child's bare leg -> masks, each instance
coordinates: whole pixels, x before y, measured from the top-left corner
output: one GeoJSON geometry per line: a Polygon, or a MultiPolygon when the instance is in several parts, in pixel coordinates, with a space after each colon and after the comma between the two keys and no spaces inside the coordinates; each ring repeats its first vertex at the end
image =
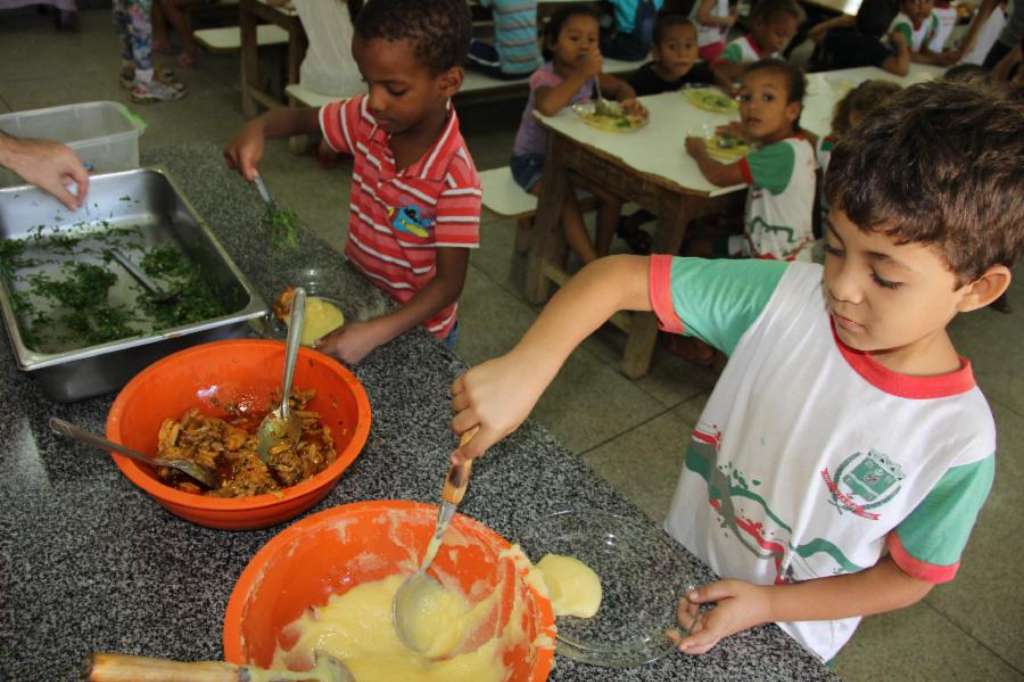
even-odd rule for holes
{"type": "Polygon", "coordinates": [[[163,14],[178,34],[182,45],[182,51],[178,59],[180,66],[190,66],[195,62],[196,47],[184,14],[174,0],[158,0],[163,14]]]}
{"type": "Polygon", "coordinates": [[[167,21],[162,10],[162,2],[158,1],[153,4],[151,20],[153,29],[153,48],[155,51],[164,52],[170,49],[171,45],[168,30],[167,21]]]}
{"type": "Polygon", "coordinates": [[[562,224],[566,241],[573,252],[586,264],[596,260],[597,253],[587,231],[579,205],[571,186],[566,193],[565,202],[562,209],[562,224]]]}
{"type": "Polygon", "coordinates": [[[608,195],[601,198],[598,211],[596,251],[600,256],[608,255],[611,244],[614,237],[621,211],[622,201],[616,197],[608,195]]]}

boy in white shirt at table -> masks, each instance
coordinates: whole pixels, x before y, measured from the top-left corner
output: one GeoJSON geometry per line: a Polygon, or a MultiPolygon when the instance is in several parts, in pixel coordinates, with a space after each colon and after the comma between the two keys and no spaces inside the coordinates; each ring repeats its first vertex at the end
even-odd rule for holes
{"type": "Polygon", "coordinates": [[[935,40],[939,31],[939,19],[933,9],[933,0],[901,0],[901,10],[893,20],[887,32],[892,46],[898,44],[895,34],[899,35],[910,49],[910,61],[917,63],[939,65],[951,65],[959,59],[960,53],[954,50],[942,51],[941,46],[936,50],[935,40]]]}
{"type": "Polygon", "coordinates": [[[973,377],[969,362],[957,354],[946,328],[957,315],[986,306],[1010,286],[1011,268],[1024,250],[1024,178],[1015,170],[1024,167],[1024,107],[960,84],[933,82],[905,89],[862,122],[856,135],[839,140],[827,177],[831,211],[825,264],[624,256],[604,258],[586,267],[558,292],[520,342],[507,354],[471,369],[453,384],[454,432],[480,431],[452,454],[454,463],[478,456],[523,422],[574,348],[619,310],[654,311],[665,330],[698,336],[732,356],[694,429],[665,529],[723,578],[690,592],[680,601],[678,648],[686,654],[704,654],[726,636],[772,621],[824,661],[830,661],[850,638],[862,617],[907,607],[955,576],[972,528],[991,488],[995,466],[995,429],[991,412],[973,377]]]}

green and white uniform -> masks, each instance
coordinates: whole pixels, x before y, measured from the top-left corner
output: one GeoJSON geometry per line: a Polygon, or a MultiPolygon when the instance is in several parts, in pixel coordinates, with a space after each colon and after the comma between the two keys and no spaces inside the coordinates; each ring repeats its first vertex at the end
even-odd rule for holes
{"type": "Polygon", "coordinates": [[[891,23],[887,32],[888,36],[897,31],[903,34],[911,52],[916,53],[921,51],[922,47],[929,43],[938,30],[939,20],[933,11],[922,23],[919,29],[915,29],[909,17],[902,12],[898,13],[891,23]]]}
{"type": "Polygon", "coordinates": [[[809,141],[801,137],[792,137],[762,147],[738,162],[745,181],[751,185],[747,198],[744,236],[730,239],[729,255],[787,260],[810,260],[813,237],[813,212],[816,183],[815,166],[815,152],[809,141]]]}
{"type": "Polygon", "coordinates": [[[819,139],[818,145],[816,151],[816,158],[818,166],[821,172],[821,177],[822,182],[819,189],[820,199],[819,203],[822,221],[821,223],[823,232],[828,218],[829,210],[829,206],[827,198],[824,193],[824,182],[834,146],[836,141],[832,134],[819,139]]]}
{"type": "MultiPolygon", "coordinates": [[[[650,293],[652,306],[663,330],[695,336],[731,356],[687,444],[683,468],[664,528],[720,575],[763,585],[778,585],[854,573],[874,566],[887,553],[906,574],[933,584],[953,579],[976,518],[990,491],[995,469],[995,427],[992,414],[965,358],[957,371],[937,376],[903,376],[882,366],[868,354],[846,347],[834,334],[822,289],[823,268],[814,264],[748,260],[710,260],[656,256],[651,258],[650,293]]],[[[831,660],[856,630],[860,617],[836,620],[779,623],[780,627],[823,660],[831,660]]]]}
{"type": "Polygon", "coordinates": [[[754,41],[752,37],[748,34],[732,41],[727,44],[723,52],[717,61],[724,61],[736,64],[741,64],[752,63],[766,58],[779,56],[778,53],[770,54],[762,50],[754,41]]]}

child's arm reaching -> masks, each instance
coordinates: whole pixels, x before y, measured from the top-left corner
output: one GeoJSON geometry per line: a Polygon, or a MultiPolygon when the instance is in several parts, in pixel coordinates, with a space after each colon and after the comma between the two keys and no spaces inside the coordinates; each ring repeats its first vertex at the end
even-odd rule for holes
{"type": "Polygon", "coordinates": [[[452,462],[459,462],[477,457],[517,428],[523,422],[573,350],[588,336],[619,310],[651,311],[648,282],[650,258],[634,256],[614,256],[600,259],[588,265],[558,291],[517,345],[508,353],[472,368],[455,381],[452,388],[453,430],[459,435],[477,426],[481,429],[470,442],[453,453],[452,462]]]}
{"type": "Polygon", "coordinates": [[[736,162],[729,164],[720,163],[711,157],[707,150],[705,142],[701,137],[687,137],[686,142],[686,149],[689,155],[695,159],[702,173],[708,181],[717,186],[726,187],[746,183],[747,179],[743,175],[740,162],[736,162]]]}
{"type": "Polygon", "coordinates": [[[588,54],[579,68],[557,85],[537,87],[535,91],[535,107],[542,114],[546,116],[554,116],[571,103],[574,96],[590,80],[600,76],[603,65],[603,60],[600,52],[595,49],[588,54]]]}
{"type": "Polygon", "coordinates": [[[236,170],[248,181],[252,181],[258,174],[257,166],[262,157],[265,139],[319,132],[319,110],[315,108],[280,108],[269,112],[247,123],[238,134],[228,143],[223,152],[225,159],[230,167],[236,170]]]}
{"type": "Polygon", "coordinates": [[[624,80],[613,75],[605,74],[599,74],[599,80],[602,93],[605,97],[622,103],[624,111],[629,114],[646,117],[648,112],[638,100],[636,93],[632,86],[624,80]]]}
{"type": "Polygon", "coordinates": [[[469,248],[437,248],[436,276],[410,299],[393,312],[365,322],[349,322],[337,330],[317,340],[315,344],[316,348],[350,365],[359,362],[374,349],[424,322],[458,299],[464,286],[469,258],[469,248]]]}
{"type": "Polygon", "coordinates": [[[710,650],[724,637],[765,623],[836,619],[877,614],[904,608],[918,602],[930,592],[933,584],[908,575],[889,556],[885,556],[872,568],[852,574],[827,577],[785,585],[757,585],[741,580],[725,579],[698,588],[679,601],[677,616],[680,624],[690,632],[687,636],[672,635],[680,651],[689,654],[703,654],[710,650]],[[716,603],[713,609],[700,613],[700,604],[716,603]]]}
{"type": "Polygon", "coordinates": [[[894,49],[894,54],[884,60],[881,66],[886,71],[900,76],[904,76],[908,73],[911,60],[911,54],[909,46],[903,34],[897,31],[891,34],[891,43],[894,49]]]}

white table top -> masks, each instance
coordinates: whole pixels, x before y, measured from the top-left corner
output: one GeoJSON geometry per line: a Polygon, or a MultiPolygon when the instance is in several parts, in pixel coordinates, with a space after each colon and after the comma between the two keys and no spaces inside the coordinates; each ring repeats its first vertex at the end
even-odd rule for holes
{"type": "MultiPolygon", "coordinates": [[[[545,126],[570,138],[620,160],[625,165],[640,173],[656,176],[683,189],[715,196],[733,192],[745,186],[741,185],[723,188],[714,186],[705,179],[696,163],[685,151],[685,138],[689,135],[701,136],[710,133],[715,127],[738,119],[738,115],[713,114],[692,107],[680,91],[640,98],[650,113],[650,123],[642,129],[626,133],[607,133],[590,127],[568,108],[552,118],[534,112],[545,126]]],[[[850,88],[865,80],[873,78],[890,80],[907,85],[931,79],[942,73],[942,68],[913,64],[907,77],[901,78],[873,67],[867,67],[812,74],[808,75],[809,87],[801,122],[804,128],[820,136],[829,133],[833,106],[850,88]]]]}

